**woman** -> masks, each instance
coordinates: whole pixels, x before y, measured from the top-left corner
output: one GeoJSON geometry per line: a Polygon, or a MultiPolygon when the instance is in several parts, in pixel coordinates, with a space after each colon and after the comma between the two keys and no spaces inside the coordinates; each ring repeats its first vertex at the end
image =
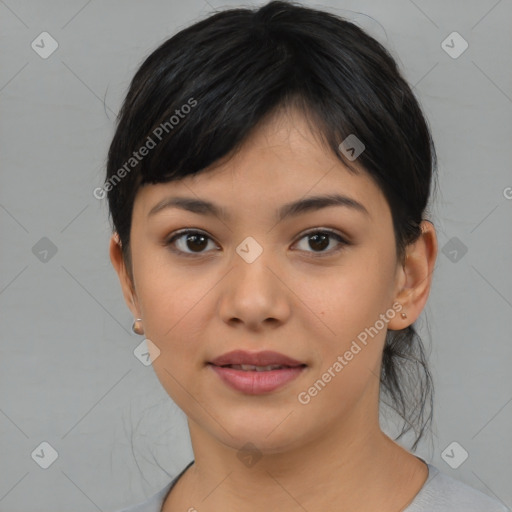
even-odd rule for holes
{"type": "Polygon", "coordinates": [[[174,35],[147,58],[131,83],[109,152],[105,187],[114,228],[109,252],[134,320],[133,331],[145,336],[157,376],[170,397],[186,413],[195,459],[166,487],[130,512],[305,510],[309,512],[329,510],[396,512],[505,511],[497,501],[447,476],[388,437],[379,426],[380,396],[388,394],[406,425],[401,434],[414,427],[418,434],[413,450],[431,421],[431,381],[421,342],[413,327],[427,302],[437,251],[435,228],[425,217],[437,158],[428,125],[415,98],[387,50],[358,27],[332,14],[290,3],[271,2],[255,10],[237,9],[222,11],[174,35]]]}

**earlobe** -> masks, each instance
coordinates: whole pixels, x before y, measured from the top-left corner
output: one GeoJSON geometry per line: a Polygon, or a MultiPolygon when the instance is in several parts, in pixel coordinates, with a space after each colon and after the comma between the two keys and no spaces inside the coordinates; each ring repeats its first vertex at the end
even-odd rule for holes
{"type": "Polygon", "coordinates": [[[437,253],[437,239],[434,226],[431,222],[424,220],[421,224],[422,233],[418,239],[407,247],[405,261],[401,271],[402,285],[394,300],[402,305],[401,313],[407,313],[407,319],[401,314],[396,316],[388,325],[389,330],[396,330],[403,329],[413,323],[420,315],[425,305],[429,295],[437,253]]]}

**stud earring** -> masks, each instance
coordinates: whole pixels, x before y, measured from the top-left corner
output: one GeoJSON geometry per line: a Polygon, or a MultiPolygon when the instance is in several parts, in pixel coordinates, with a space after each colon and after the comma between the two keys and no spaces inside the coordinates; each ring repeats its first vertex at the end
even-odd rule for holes
{"type": "Polygon", "coordinates": [[[401,314],[402,319],[403,319],[407,318],[407,314],[403,312],[401,314]]]}
{"type": "Polygon", "coordinates": [[[138,318],[133,322],[132,327],[132,331],[136,334],[141,335],[145,334],[144,333],[142,326],[142,319],[138,318]]]}

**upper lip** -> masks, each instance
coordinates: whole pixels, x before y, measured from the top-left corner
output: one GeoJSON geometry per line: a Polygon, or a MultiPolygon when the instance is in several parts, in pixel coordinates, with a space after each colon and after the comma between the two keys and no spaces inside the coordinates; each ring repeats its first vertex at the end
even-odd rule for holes
{"type": "Polygon", "coordinates": [[[305,366],[305,363],[303,363],[278,352],[271,351],[249,352],[241,350],[235,350],[221,355],[210,361],[210,363],[216,366],[231,365],[245,365],[262,366],[277,365],[294,367],[299,366],[305,366]]]}

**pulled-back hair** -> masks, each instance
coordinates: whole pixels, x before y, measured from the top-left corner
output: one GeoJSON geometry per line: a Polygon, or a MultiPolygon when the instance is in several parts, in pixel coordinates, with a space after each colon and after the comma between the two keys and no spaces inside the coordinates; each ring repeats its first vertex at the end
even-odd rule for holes
{"type": "MultiPolygon", "coordinates": [[[[145,184],[170,182],[201,172],[218,160],[237,152],[257,126],[269,115],[289,107],[298,108],[308,121],[315,136],[354,173],[365,172],[372,178],[387,199],[392,215],[397,257],[403,265],[407,245],[417,240],[421,233],[420,222],[424,220],[434,171],[438,166],[430,130],[418,102],[390,53],[377,41],[356,25],[339,16],[291,2],[272,1],[256,9],[239,8],[221,11],[178,32],[149,55],[135,74],[120,112],[116,131],[109,149],[105,187],[114,230],[118,233],[128,270],[131,276],[130,233],[134,200],[138,189],[145,184]],[[351,134],[364,143],[365,149],[357,159],[358,169],[339,146],[351,134]]],[[[405,422],[399,437],[413,428],[417,433],[414,450],[432,418],[433,387],[421,339],[412,325],[400,331],[388,331],[382,360],[381,391],[392,399],[392,406],[405,422]]]]}

